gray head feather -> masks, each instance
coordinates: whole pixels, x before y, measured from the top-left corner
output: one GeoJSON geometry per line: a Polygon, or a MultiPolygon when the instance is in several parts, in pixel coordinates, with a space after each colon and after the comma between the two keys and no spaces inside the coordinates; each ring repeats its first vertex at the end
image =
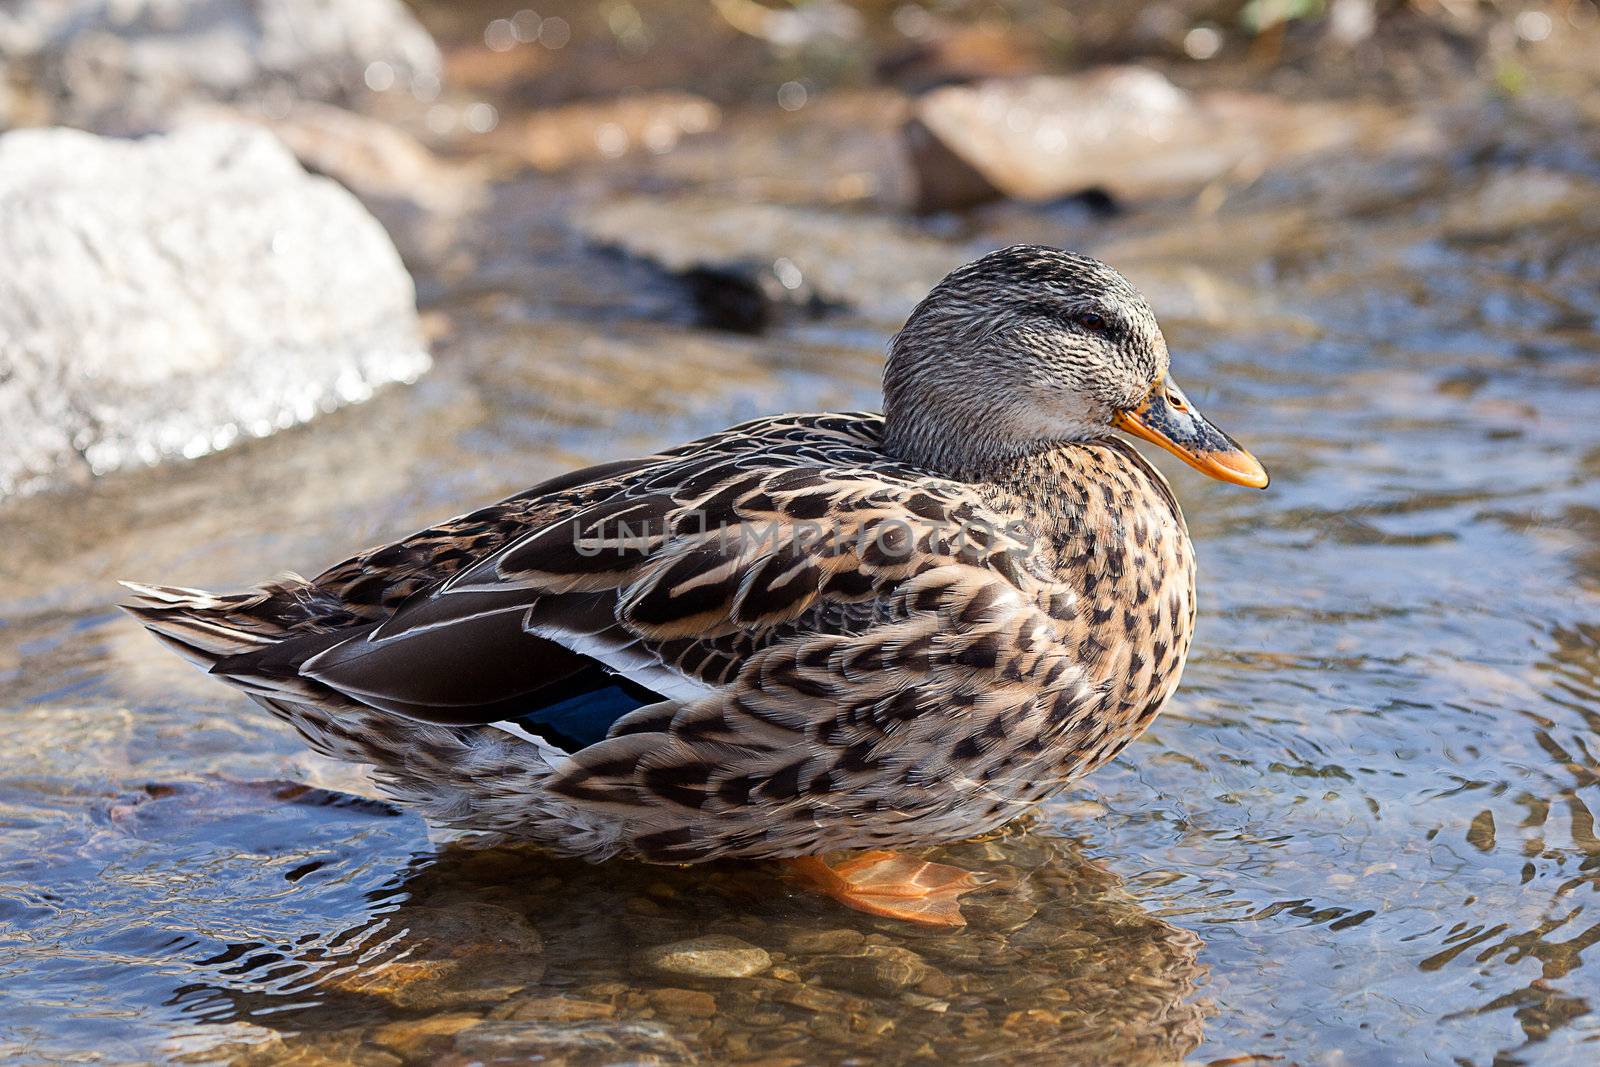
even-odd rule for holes
{"type": "Polygon", "coordinates": [[[898,458],[953,476],[972,476],[1060,443],[1110,436],[1112,415],[1118,410],[1137,406],[1167,370],[1169,353],[1153,313],[1141,295],[1117,271],[1091,258],[1043,246],[1018,245],[989,254],[952,272],[918,305],[891,344],[884,382],[887,451],[898,458]]]}

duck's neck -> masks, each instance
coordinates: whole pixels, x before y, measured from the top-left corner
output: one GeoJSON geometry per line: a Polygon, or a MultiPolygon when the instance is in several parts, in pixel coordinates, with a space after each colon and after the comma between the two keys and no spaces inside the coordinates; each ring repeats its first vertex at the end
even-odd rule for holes
{"type": "Polygon", "coordinates": [[[1105,442],[1107,435],[1085,432],[1083,440],[1031,438],[1008,432],[1006,413],[975,410],[965,417],[941,419],[937,428],[916,420],[897,419],[892,409],[886,413],[882,449],[888,456],[947,478],[965,482],[1009,484],[1058,468],[1061,453],[1105,442]]]}
{"type": "Polygon", "coordinates": [[[884,376],[884,428],[882,448],[890,457],[958,481],[981,482],[1003,478],[1012,470],[1058,448],[1105,439],[1110,429],[1103,421],[1097,423],[1068,396],[1056,396],[1043,403],[1033,391],[1005,388],[993,380],[995,367],[1006,367],[1006,359],[992,349],[992,340],[984,337],[957,337],[958,343],[935,343],[922,336],[929,330],[928,315],[919,312],[892,342],[884,376]],[[941,366],[929,369],[934,358],[941,366]]]}

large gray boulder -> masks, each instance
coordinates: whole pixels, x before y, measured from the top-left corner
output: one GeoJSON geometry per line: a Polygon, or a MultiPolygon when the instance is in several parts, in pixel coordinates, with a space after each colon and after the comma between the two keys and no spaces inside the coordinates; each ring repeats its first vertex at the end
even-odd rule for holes
{"type": "Polygon", "coordinates": [[[158,130],[182,105],[208,102],[261,104],[271,110],[298,98],[350,103],[370,95],[368,87],[436,90],[441,66],[438,48],[401,0],[5,0],[0,5],[0,125],[57,124],[120,133],[158,130]]]}
{"type": "Polygon", "coordinates": [[[197,456],[249,436],[260,436],[369,395],[380,384],[414,379],[430,365],[416,316],[413,285],[385,231],[346,190],[326,179],[308,176],[282,144],[261,128],[241,124],[197,126],[142,141],[113,140],[65,129],[22,130],[0,136],[0,380],[0,497],[169,456],[197,456]]]}

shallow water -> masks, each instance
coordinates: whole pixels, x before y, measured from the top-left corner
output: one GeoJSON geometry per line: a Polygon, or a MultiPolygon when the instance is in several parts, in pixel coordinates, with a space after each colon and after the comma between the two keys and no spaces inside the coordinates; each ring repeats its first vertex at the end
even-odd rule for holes
{"type": "MultiPolygon", "coordinates": [[[[954,259],[1021,238],[1086,248],[1122,267],[1152,295],[1189,395],[1262,456],[1275,481],[1260,495],[1171,469],[1201,560],[1201,625],[1179,697],[1141,742],[1022,827],[938,854],[1001,875],[1002,888],[970,899],[967,930],[935,933],[861,916],[799,891],[759,864],[682,871],[433,846],[419,821],[350,794],[360,783],[305,758],[287,730],[165,652],[113,609],[117,576],[230,588],[285,569],[305,570],[582,462],[653,448],[763,411],[873,405],[881,349],[910,279],[944,266],[878,246],[828,268],[861,310],[796,317],[761,339],[698,329],[686,287],[646,264],[586,248],[567,220],[638,184],[624,171],[508,181],[467,242],[478,256],[471,281],[422,278],[442,333],[432,377],[292,432],[195,463],[109,479],[87,492],[5,505],[0,602],[0,1047],[11,1062],[188,1058],[196,1062],[863,1062],[1027,1062],[1590,1063],[1600,1051],[1600,836],[1600,216],[1594,122],[1559,102],[1478,101],[1341,154],[1106,219],[1073,205],[1002,207],[919,223],[795,194],[835,219],[827,250],[858,220],[954,259]],[[721,978],[666,969],[651,950],[713,934],[744,943],[689,965],[754,972],[721,978]]],[[[707,140],[681,161],[665,200],[781,163],[783,151],[707,140]]],[[[714,197],[690,201],[685,232],[716,224],[714,197]]]]}

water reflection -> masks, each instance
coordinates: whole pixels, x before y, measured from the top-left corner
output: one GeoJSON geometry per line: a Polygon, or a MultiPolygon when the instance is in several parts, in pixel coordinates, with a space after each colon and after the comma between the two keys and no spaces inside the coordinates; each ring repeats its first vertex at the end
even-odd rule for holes
{"type": "MultiPolygon", "coordinates": [[[[617,864],[598,867],[521,850],[449,848],[421,857],[341,915],[329,906],[356,902],[334,889],[370,874],[369,857],[327,848],[327,842],[389,835],[397,816],[380,805],[282,783],[210,782],[151,788],[110,805],[108,819],[132,842],[163,842],[164,860],[148,876],[184,880],[196,869],[223,875],[188,887],[193,915],[229,915],[228,922],[169,923],[156,941],[185,974],[161,1004],[187,1022],[265,1029],[230,1051],[248,1062],[267,1056],[356,1056],[384,1049],[410,1057],[454,1054],[476,1062],[518,1061],[554,1056],[592,1063],[639,1057],[836,1062],[858,1055],[889,1063],[935,1054],[958,1062],[1029,1061],[1171,1062],[1200,1044],[1204,1010],[1191,996],[1202,975],[1197,936],[1148,913],[1107,868],[1085,857],[1078,842],[1044,833],[1015,833],[946,850],[942,858],[995,872],[1004,887],[970,902],[965,934],[923,931],[849,912],[789,884],[769,864],[683,869],[617,864]],[[242,851],[257,874],[242,877],[242,851]]],[[[149,935],[119,942],[123,950],[147,955],[156,945],[149,935]]]]}

